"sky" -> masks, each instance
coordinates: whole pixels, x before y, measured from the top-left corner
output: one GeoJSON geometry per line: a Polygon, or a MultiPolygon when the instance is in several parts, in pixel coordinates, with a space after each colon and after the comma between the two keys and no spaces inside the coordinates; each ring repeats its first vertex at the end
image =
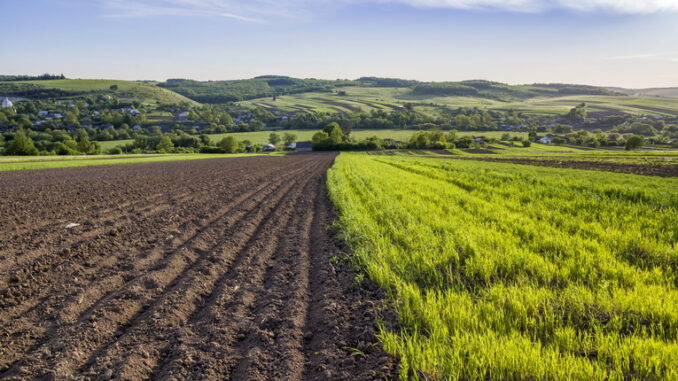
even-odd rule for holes
{"type": "Polygon", "coordinates": [[[363,76],[395,77],[428,81],[448,81],[484,79],[516,84],[531,83],[570,83],[637,88],[678,86],[678,0],[0,0],[0,27],[4,36],[0,52],[0,74],[21,74],[62,73],[71,78],[105,78],[139,80],[164,80],[168,78],[187,78],[199,80],[219,80],[249,78],[260,75],[273,74],[305,78],[354,79],[363,76]]]}

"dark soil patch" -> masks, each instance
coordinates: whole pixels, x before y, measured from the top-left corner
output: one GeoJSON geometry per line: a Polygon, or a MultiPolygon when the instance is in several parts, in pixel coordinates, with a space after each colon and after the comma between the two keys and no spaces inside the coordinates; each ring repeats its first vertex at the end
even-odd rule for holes
{"type": "Polygon", "coordinates": [[[678,165],[629,164],[598,161],[568,161],[528,159],[510,158],[464,158],[456,156],[455,159],[474,160],[496,162],[502,162],[527,165],[533,165],[560,168],[566,168],[605,171],[621,173],[656,176],[665,177],[678,177],[678,165]]]}
{"type": "Polygon", "coordinates": [[[492,150],[488,149],[463,149],[461,150],[468,153],[477,154],[497,154],[497,151],[492,150]]]}
{"type": "Polygon", "coordinates": [[[277,157],[253,157],[0,173],[0,300],[0,379],[33,379],[366,380],[396,378],[397,361],[384,353],[374,335],[380,295],[378,290],[356,286],[348,252],[328,229],[335,217],[325,187],[325,173],[335,160],[333,153],[277,157]],[[72,221],[81,225],[66,230],[72,221]]]}
{"type": "Polygon", "coordinates": [[[360,108],[346,103],[331,101],[321,98],[312,98],[315,100],[319,101],[323,103],[331,106],[335,106],[339,107],[338,111],[342,112],[346,112],[345,111],[344,109],[348,109],[348,110],[353,112],[360,111],[360,108]]]}

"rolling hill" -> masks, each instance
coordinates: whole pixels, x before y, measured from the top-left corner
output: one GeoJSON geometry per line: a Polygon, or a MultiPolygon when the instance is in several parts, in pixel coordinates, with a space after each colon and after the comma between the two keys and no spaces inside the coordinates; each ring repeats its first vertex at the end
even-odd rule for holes
{"type": "Polygon", "coordinates": [[[30,98],[62,97],[91,94],[107,94],[125,98],[140,99],[147,103],[159,103],[163,104],[187,102],[191,104],[198,105],[195,101],[167,89],[156,86],[154,82],[111,80],[83,79],[59,79],[55,80],[4,81],[0,83],[0,96],[12,96],[30,98]],[[110,89],[113,85],[117,85],[117,90],[110,89]]]}

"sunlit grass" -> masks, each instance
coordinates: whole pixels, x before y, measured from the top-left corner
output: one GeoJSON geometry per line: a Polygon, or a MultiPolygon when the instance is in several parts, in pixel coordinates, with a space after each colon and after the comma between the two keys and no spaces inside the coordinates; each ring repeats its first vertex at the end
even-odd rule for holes
{"type": "Polygon", "coordinates": [[[487,379],[581,380],[678,379],[678,292],[676,288],[678,261],[678,180],[599,172],[432,158],[342,154],[328,174],[330,193],[339,210],[343,236],[349,242],[366,274],[386,290],[395,308],[401,330],[381,330],[381,340],[387,350],[402,359],[401,374],[403,379],[487,379]]]}

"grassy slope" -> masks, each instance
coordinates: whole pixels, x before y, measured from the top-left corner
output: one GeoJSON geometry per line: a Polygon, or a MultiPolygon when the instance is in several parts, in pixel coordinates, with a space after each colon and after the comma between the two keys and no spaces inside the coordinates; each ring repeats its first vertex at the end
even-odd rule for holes
{"type": "Polygon", "coordinates": [[[257,154],[177,154],[173,155],[115,155],[111,156],[107,155],[94,157],[90,156],[65,156],[33,157],[0,157],[0,171],[6,171],[29,170],[59,168],[108,165],[112,165],[159,162],[193,160],[219,158],[229,158],[247,156],[252,156],[257,154]]]}
{"type": "Polygon", "coordinates": [[[17,83],[24,83],[37,85],[47,89],[58,89],[71,92],[90,92],[111,94],[123,98],[134,98],[143,99],[148,103],[171,103],[188,102],[192,104],[197,104],[197,103],[183,96],[166,89],[160,88],[149,82],[143,82],[112,80],[76,79],[67,79],[65,80],[31,81],[14,82],[17,83]],[[109,90],[112,85],[118,85],[119,89],[116,91],[109,90]]]}
{"type": "Polygon", "coordinates": [[[347,96],[340,96],[335,93],[308,93],[278,97],[276,101],[266,98],[242,102],[240,103],[247,106],[259,105],[266,108],[287,111],[313,110],[326,112],[331,111],[338,111],[349,112],[359,108],[366,111],[383,109],[388,110],[408,102],[425,103],[432,103],[453,108],[462,107],[475,107],[499,110],[507,110],[512,109],[540,115],[553,115],[562,114],[580,103],[584,102],[588,104],[590,112],[605,113],[613,112],[635,114],[655,114],[678,115],[678,98],[637,97],[633,96],[584,96],[538,97],[520,101],[504,102],[483,98],[453,96],[445,97],[414,95],[409,88],[347,87],[340,89],[347,92],[347,96]],[[641,107],[657,108],[663,111],[648,110],[641,107]]]}
{"type": "Polygon", "coordinates": [[[343,231],[365,271],[386,291],[397,312],[401,330],[382,329],[381,339],[387,350],[402,359],[402,379],[493,379],[587,380],[610,379],[676,379],[678,375],[678,293],[673,286],[678,255],[675,245],[678,207],[678,180],[601,172],[439,159],[341,154],[328,176],[329,191],[338,207],[343,231]]]}

